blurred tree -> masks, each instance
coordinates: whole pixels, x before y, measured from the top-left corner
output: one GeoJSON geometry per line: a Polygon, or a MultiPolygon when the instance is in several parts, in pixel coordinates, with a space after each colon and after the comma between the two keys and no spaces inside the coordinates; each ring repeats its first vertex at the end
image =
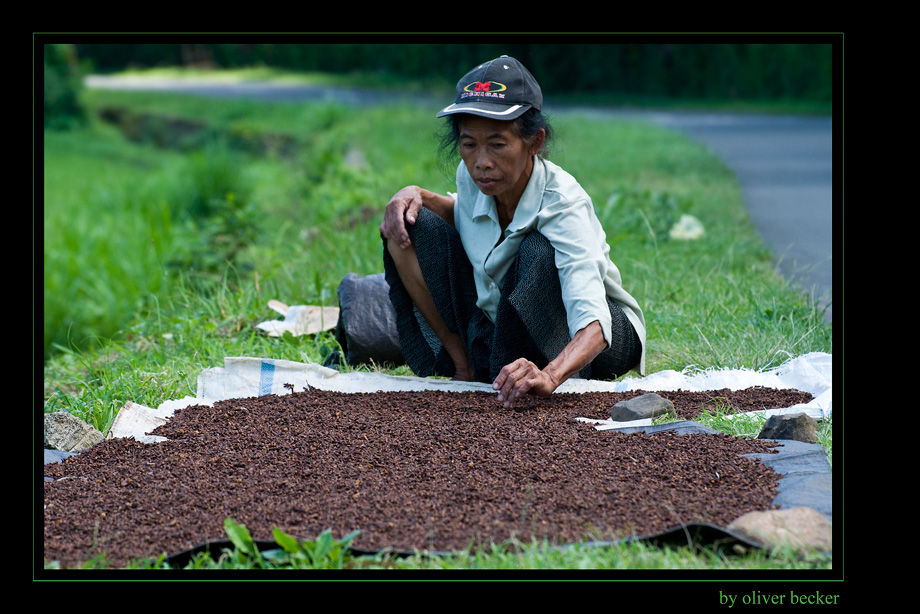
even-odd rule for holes
{"type": "Polygon", "coordinates": [[[44,61],[44,127],[51,129],[69,129],[86,121],[85,113],[79,101],[79,92],[82,86],[79,64],[73,45],[61,44],[46,44],[43,51],[44,61]]]}
{"type": "Polygon", "coordinates": [[[92,58],[96,70],[107,71],[133,67],[192,65],[228,68],[262,65],[299,71],[380,73],[413,80],[456,78],[478,62],[504,54],[518,58],[536,75],[546,93],[600,92],[621,95],[684,98],[830,100],[832,89],[834,46],[829,37],[809,39],[804,37],[794,42],[720,43],[697,43],[685,37],[674,41],[638,42],[594,43],[547,39],[541,42],[518,42],[518,38],[496,43],[345,43],[333,37],[317,37],[316,41],[302,44],[282,42],[238,44],[214,43],[184,44],[85,44],[76,46],[81,57],[92,58]]]}

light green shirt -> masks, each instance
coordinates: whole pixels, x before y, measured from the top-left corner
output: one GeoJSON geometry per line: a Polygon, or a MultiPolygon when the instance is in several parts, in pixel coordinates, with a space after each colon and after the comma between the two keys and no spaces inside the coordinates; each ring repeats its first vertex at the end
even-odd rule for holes
{"type": "Polygon", "coordinates": [[[535,157],[533,172],[503,239],[499,244],[501,231],[493,197],[480,193],[462,161],[458,167],[454,222],[473,268],[478,299],[477,305],[494,322],[504,278],[517,255],[521,242],[529,232],[538,231],[548,239],[555,249],[555,263],[558,270],[570,336],[594,321],[599,322],[609,348],[611,337],[611,318],[605,295],[618,303],[636,330],[642,346],[639,374],[645,374],[646,329],[643,314],[636,300],[622,288],[620,272],[610,259],[606,236],[595,214],[591,199],[573,177],[552,162],[535,157]]]}

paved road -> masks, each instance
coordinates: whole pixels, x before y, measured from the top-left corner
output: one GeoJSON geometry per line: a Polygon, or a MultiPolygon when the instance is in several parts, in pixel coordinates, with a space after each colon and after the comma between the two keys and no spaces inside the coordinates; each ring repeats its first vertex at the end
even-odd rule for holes
{"type": "MultiPolygon", "coordinates": [[[[827,118],[808,118],[688,113],[635,112],[618,114],[643,119],[682,131],[701,142],[718,154],[739,179],[752,221],[773,254],[779,271],[812,295],[826,310],[826,321],[832,322],[832,219],[832,121],[827,118]]],[[[266,100],[333,100],[353,104],[379,102],[381,95],[350,90],[284,84],[252,83],[200,83],[180,81],[102,77],[87,77],[87,86],[120,89],[140,88],[150,90],[177,91],[213,97],[248,97],[266,100]]]]}
{"type": "Polygon", "coordinates": [[[831,118],[814,118],[686,114],[652,115],[652,121],[682,130],[718,154],[739,179],[743,196],[753,222],[764,241],[771,248],[780,271],[811,294],[822,305],[826,305],[826,320],[832,321],[832,270],[833,214],[832,185],[833,181],[832,122],[831,118]]]}

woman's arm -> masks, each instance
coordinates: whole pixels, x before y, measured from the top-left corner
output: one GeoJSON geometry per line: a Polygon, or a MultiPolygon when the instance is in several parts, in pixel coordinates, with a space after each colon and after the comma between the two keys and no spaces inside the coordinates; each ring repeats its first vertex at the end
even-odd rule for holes
{"type": "Polygon", "coordinates": [[[493,384],[493,389],[498,390],[498,399],[507,408],[513,407],[515,400],[524,394],[532,394],[543,397],[551,395],[562,383],[585,367],[601,352],[607,347],[599,322],[595,321],[577,332],[560,354],[541,371],[535,364],[523,357],[503,367],[493,384]]]}
{"type": "Polygon", "coordinates": [[[443,218],[450,224],[454,224],[453,210],[455,201],[453,197],[438,194],[416,186],[409,186],[399,191],[389,202],[386,207],[383,221],[380,227],[380,232],[387,240],[391,240],[401,247],[406,248],[411,244],[405,224],[414,224],[417,219],[419,210],[424,206],[443,218]]]}

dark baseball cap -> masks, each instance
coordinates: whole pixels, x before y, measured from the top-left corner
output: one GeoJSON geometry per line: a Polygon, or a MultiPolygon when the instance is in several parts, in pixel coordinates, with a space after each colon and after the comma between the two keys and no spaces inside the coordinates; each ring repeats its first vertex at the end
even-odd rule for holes
{"type": "Polygon", "coordinates": [[[453,103],[439,112],[437,117],[458,113],[467,113],[502,120],[513,120],[531,108],[541,111],[543,99],[541,90],[538,83],[528,70],[516,59],[503,55],[498,58],[481,64],[464,75],[457,84],[457,97],[453,103]]]}

